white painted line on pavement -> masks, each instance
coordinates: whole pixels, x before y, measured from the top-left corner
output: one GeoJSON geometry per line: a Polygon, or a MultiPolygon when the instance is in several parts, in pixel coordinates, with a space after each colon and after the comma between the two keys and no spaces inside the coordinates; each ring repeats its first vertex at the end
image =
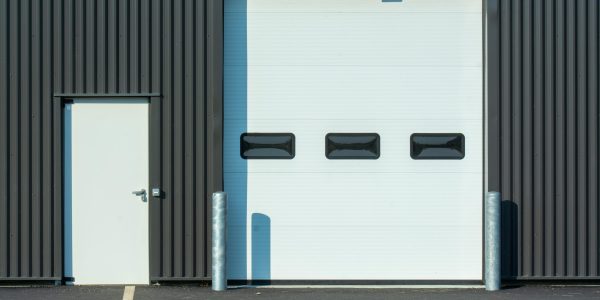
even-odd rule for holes
{"type": "Polygon", "coordinates": [[[122,300],[133,300],[134,298],[135,286],[125,286],[124,291],[124,292],[122,300]]]}

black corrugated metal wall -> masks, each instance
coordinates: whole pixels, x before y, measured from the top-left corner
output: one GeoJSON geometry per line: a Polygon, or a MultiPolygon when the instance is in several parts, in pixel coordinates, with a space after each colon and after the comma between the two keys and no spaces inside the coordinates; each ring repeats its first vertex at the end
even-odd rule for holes
{"type": "Polygon", "coordinates": [[[503,192],[502,247],[503,274],[505,278],[536,279],[600,278],[599,209],[599,175],[598,171],[599,111],[599,0],[490,0],[488,9],[489,147],[489,189],[503,192]]]}
{"type": "Polygon", "coordinates": [[[161,183],[165,199],[151,199],[151,276],[153,280],[207,279],[209,262],[207,253],[209,236],[207,220],[208,197],[213,191],[221,189],[222,47],[222,1],[214,0],[0,0],[0,280],[39,279],[61,279],[62,273],[61,105],[52,96],[84,95],[160,95],[160,133],[161,157],[151,163],[151,169],[160,170],[156,180],[161,183]]]}
{"type": "MultiPolygon", "coordinates": [[[[222,0],[0,0],[0,280],[60,279],[62,275],[61,182],[61,107],[52,96],[72,94],[161,95],[160,128],[161,162],[151,162],[151,168],[160,170],[157,179],[165,192],[165,199],[151,203],[151,230],[152,238],[151,275],[154,280],[207,279],[209,266],[208,243],[210,239],[206,216],[209,209],[208,194],[221,188],[222,48],[222,0]]],[[[508,278],[600,278],[598,169],[599,111],[599,0],[486,0],[488,8],[489,189],[503,192],[503,275],[508,278]]]]}

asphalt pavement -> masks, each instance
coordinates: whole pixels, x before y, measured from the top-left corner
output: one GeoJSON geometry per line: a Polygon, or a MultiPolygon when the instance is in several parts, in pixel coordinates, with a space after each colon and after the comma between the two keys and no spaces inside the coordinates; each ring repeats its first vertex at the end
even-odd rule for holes
{"type": "Polygon", "coordinates": [[[526,299],[530,300],[569,299],[600,299],[600,286],[531,286],[509,287],[497,292],[488,292],[480,288],[420,288],[416,289],[398,288],[370,287],[352,288],[315,287],[307,288],[262,288],[237,287],[224,292],[213,292],[210,287],[194,286],[186,286],[137,286],[132,293],[124,293],[126,289],[122,286],[8,286],[0,287],[0,300],[16,300],[20,299],[35,300],[52,300],[56,299],[67,300],[101,300],[109,299],[128,300],[132,298],[138,300],[200,299],[215,300],[224,299],[251,300],[294,300],[298,299],[321,300],[387,299],[459,299],[463,300],[474,299],[526,299]]]}

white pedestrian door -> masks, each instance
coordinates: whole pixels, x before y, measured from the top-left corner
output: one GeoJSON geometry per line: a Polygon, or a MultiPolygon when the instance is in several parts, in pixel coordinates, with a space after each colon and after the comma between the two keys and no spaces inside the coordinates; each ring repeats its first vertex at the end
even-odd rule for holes
{"type": "Polygon", "coordinates": [[[72,104],[65,105],[64,116],[64,164],[65,184],[64,182],[65,277],[72,277],[75,284],[149,284],[148,198],[143,192],[148,190],[148,151],[148,101],[144,99],[75,99],[72,104]]]}

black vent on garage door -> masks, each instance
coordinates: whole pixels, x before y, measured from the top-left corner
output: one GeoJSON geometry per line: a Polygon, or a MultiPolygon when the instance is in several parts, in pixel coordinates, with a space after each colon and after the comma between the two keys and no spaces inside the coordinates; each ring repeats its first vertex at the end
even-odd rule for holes
{"type": "Polygon", "coordinates": [[[329,159],[378,159],[380,155],[380,136],[376,133],[330,133],[326,135],[325,141],[326,157],[329,159]]]}
{"type": "Polygon", "coordinates": [[[242,158],[247,159],[293,159],[295,155],[295,136],[291,133],[243,133],[240,138],[240,154],[242,158]]]}
{"type": "Polygon", "coordinates": [[[457,133],[416,133],[411,135],[410,139],[411,149],[411,157],[416,160],[435,159],[463,159],[465,156],[465,138],[463,134],[457,133]]]}

